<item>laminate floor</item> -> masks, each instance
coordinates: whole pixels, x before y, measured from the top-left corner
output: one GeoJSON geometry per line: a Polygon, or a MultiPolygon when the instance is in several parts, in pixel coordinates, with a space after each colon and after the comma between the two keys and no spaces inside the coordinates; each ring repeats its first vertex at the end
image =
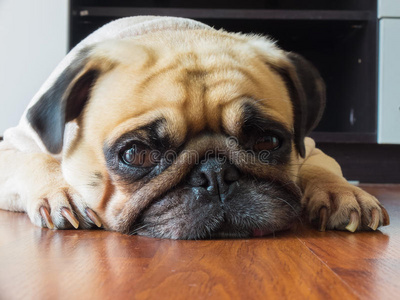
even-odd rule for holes
{"type": "Polygon", "coordinates": [[[34,227],[25,214],[0,211],[0,299],[275,299],[400,299],[400,185],[363,185],[365,189],[379,198],[390,214],[391,224],[376,232],[355,233],[331,231],[319,232],[307,226],[273,236],[260,238],[231,240],[175,241],[125,235],[97,230],[90,231],[76,230],[54,231],[34,227]]]}

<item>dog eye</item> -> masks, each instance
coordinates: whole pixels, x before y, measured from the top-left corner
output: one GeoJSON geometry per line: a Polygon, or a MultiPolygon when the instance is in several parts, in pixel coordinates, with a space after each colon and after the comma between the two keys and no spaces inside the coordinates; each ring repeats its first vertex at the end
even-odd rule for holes
{"type": "Polygon", "coordinates": [[[271,136],[266,136],[262,138],[257,141],[254,147],[254,150],[258,151],[269,150],[277,150],[280,146],[281,144],[280,139],[273,135],[269,135],[271,136]]]}
{"type": "Polygon", "coordinates": [[[135,144],[133,144],[130,148],[126,149],[121,152],[121,157],[123,162],[127,165],[137,167],[150,167],[156,164],[157,162],[156,158],[152,153],[151,149],[143,145],[135,144]]]}

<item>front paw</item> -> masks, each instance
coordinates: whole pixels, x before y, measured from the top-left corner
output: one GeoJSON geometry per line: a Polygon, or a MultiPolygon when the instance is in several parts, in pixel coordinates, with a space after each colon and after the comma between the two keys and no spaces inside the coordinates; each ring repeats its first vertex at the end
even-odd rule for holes
{"type": "Polygon", "coordinates": [[[81,196],[71,187],[62,181],[51,184],[53,186],[44,187],[39,195],[30,195],[27,206],[27,213],[32,223],[40,227],[46,227],[50,229],[68,229],[72,227],[76,229],[81,228],[90,228],[94,225],[101,227],[102,225],[100,220],[94,211],[85,205],[81,196]]]}
{"type": "Polygon", "coordinates": [[[389,216],[386,210],[375,197],[355,186],[343,181],[344,182],[326,183],[316,183],[306,188],[302,201],[302,204],[308,218],[311,223],[317,223],[319,231],[324,231],[327,229],[347,230],[353,232],[357,230],[375,230],[380,226],[384,226],[389,225],[390,221],[389,216]]]}

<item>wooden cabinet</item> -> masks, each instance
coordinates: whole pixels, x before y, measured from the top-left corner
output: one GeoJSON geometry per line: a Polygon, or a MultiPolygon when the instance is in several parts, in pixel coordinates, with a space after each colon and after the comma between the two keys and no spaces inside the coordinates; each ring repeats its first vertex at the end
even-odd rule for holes
{"type": "Polygon", "coordinates": [[[327,86],[327,109],[321,122],[313,135],[316,140],[322,142],[366,142],[375,143],[377,139],[377,118],[376,114],[377,102],[377,55],[376,48],[377,32],[376,1],[368,0],[359,1],[345,0],[330,1],[326,0],[297,1],[291,0],[267,1],[223,1],[219,0],[189,1],[120,1],[72,1],[70,37],[71,47],[100,26],[116,18],[139,15],[167,15],[192,18],[218,28],[223,28],[229,31],[256,33],[268,35],[277,40],[279,45],[287,50],[298,52],[314,63],[322,74],[327,86]]]}

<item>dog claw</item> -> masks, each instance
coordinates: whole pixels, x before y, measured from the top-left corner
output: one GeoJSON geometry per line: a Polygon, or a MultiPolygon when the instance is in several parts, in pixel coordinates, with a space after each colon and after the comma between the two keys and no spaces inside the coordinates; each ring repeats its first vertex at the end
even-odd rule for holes
{"type": "Polygon", "coordinates": [[[322,207],[319,212],[319,231],[323,232],[324,231],[326,230],[326,227],[328,219],[327,213],[327,209],[326,207],[322,207]]]}
{"type": "Polygon", "coordinates": [[[383,217],[383,222],[382,226],[385,226],[390,225],[390,219],[389,215],[386,210],[382,205],[381,208],[381,209],[383,217]]]}
{"type": "Polygon", "coordinates": [[[54,225],[51,218],[49,213],[46,207],[42,206],[43,207],[40,207],[39,211],[44,220],[46,224],[49,229],[54,229],[54,225]]]}
{"type": "Polygon", "coordinates": [[[377,209],[373,209],[371,213],[371,220],[369,224],[368,225],[371,229],[375,231],[378,228],[380,219],[379,217],[379,213],[377,209]]]}
{"type": "Polygon", "coordinates": [[[64,207],[63,209],[62,207],[61,213],[72,225],[76,230],[79,226],[79,222],[75,217],[70,210],[64,207]]]}
{"type": "Polygon", "coordinates": [[[355,232],[359,225],[359,216],[357,212],[356,211],[352,211],[350,215],[350,219],[349,223],[346,227],[347,230],[351,232],[355,232]]]}
{"type": "Polygon", "coordinates": [[[100,218],[97,215],[92,209],[88,208],[85,209],[86,214],[91,221],[98,227],[100,228],[102,225],[100,218]]]}

